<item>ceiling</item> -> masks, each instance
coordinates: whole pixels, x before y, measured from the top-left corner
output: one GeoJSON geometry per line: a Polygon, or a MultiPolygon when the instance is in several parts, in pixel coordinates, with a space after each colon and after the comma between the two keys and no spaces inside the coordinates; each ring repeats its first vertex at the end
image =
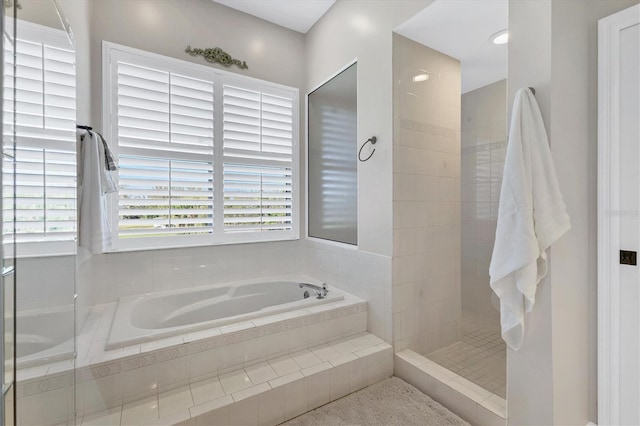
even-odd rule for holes
{"type": "Polygon", "coordinates": [[[305,34],[324,14],[337,0],[213,0],[213,1],[279,25],[305,34]]]}
{"type": "Polygon", "coordinates": [[[490,36],[508,27],[508,0],[437,0],[396,29],[396,32],[415,41],[460,60],[462,69],[462,94],[505,78],[507,73],[507,45],[495,45],[489,40],[490,36]]]}

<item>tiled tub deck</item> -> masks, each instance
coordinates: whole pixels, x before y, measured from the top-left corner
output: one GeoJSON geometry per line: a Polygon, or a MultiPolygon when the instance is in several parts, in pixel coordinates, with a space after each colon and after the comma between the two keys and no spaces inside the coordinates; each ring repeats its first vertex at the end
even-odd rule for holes
{"type": "MultiPolygon", "coordinates": [[[[215,389],[218,381],[225,393],[217,403],[232,413],[237,403],[268,391],[275,398],[279,387],[301,386],[311,386],[317,375],[333,376],[340,367],[354,371],[354,386],[364,383],[359,376],[364,365],[381,363],[379,370],[390,376],[393,368],[392,348],[374,336],[367,334],[367,303],[353,295],[346,295],[344,300],[235,324],[108,351],[104,347],[116,303],[95,306],[85,324],[77,342],[77,359],[75,373],[72,360],[19,370],[17,391],[20,406],[29,408],[19,413],[19,424],[62,424],[72,421],[75,413],[77,423],[109,410],[112,415],[120,410],[122,420],[126,422],[145,411],[139,404],[156,404],[157,416],[168,413],[166,406],[179,406],[185,415],[186,389],[190,391],[193,404],[189,411],[199,417],[205,414],[200,402],[204,402],[197,389],[215,389]],[[290,365],[291,371],[276,368],[277,360],[290,365]],[[272,375],[272,369],[278,377],[261,380],[272,375]],[[336,358],[327,358],[327,353],[334,354],[336,358]],[[288,356],[294,364],[287,362],[288,356]]],[[[335,396],[345,390],[336,384],[335,396]]]]}

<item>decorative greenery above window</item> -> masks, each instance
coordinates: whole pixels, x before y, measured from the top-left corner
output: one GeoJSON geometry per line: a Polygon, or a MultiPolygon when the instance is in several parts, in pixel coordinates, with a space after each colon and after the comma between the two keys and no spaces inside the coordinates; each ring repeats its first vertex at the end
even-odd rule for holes
{"type": "Polygon", "coordinates": [[[200,48],[192,48],[188,45],[184,51],[192,56],[202,56],[207,62],[220,64],[226,67],[230,67],[232,65],[237,65],[241,69],[249,69],[245,61],[241,61],[237,59],[232,58],[230,55],[220,48],[208,48],[204,49],[200,48]]]}

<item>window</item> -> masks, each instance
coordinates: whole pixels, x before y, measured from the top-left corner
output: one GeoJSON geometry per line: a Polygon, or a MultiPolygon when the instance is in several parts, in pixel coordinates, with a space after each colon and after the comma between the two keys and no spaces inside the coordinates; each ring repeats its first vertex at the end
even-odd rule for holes
{"type": "Polygon", "coordinates": [[[291,88],[105,42],[105,134],[119,160],[119,192],[111,201],[115,250],[292,239],[297,238],[298,90],[291,88]]]}
{"type": "Polygon", "coordinates": [[[357,159],[358,155],[357,138],[357,66],[355,62],[308,95],[308,233],[309,237],[353,245],[357,245],[357,159]]]}
{"type": "Polygon", "coordinates": [[[3,132],[6,156],[3,162],[4,233],[12,233],[13,209],[13,198],[15,194],[15,234],[19,255],[39,255],[74,251],[76,230],[76,177],[75,123],[76,115],[75,54],[64,31],[19,21],[19,32],[16,40],[15,73],[11,39],[12,29],[8,27],[5,36],[4,69],[4,127],[3,132]],[[15,183],[12,177],[15,166],[15,183]]]}

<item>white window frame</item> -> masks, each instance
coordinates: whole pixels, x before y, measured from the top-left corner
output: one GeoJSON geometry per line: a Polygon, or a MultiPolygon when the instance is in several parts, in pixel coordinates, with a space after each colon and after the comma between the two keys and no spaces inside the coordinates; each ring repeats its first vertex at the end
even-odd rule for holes
{"type": "Polygon", "coordinates": [[[112,227],[112,246],[109,252],[129,251],[247,243],[296,240],[300,239],[300,222],[299,205],[300,201],[299,174],[299,89],[226,71],[109,42],[103,40],[102,53],[103,109],[102,120],[105,139],[110,142],[114,155],[118,157],[120,150],[116,139],[117,131],[117,91],[112,78],[117,72],[117,57],[122,54],[138,56],[141,61],[135,63],[142,66],[144,61],[152,66],[160,62],[168,64],[172,72],[183,72],[186,76],[211,75],[214,82],[214,151],[212,160],[214,165],[214,233],[205,235],[173,236],[161,236],[118,239],[118,193],[110,194],[108,202],[112,227]],[[219,202],[223,199],[223,158],[222,87],[226,82],[234,82],[247,89],[269,89],[270,93],[286,93],[293,100],[292,133],[292,229],[285,231],[248,232],[224,233],[223,205],[219,202]]]}
{"type": "MultiPolygon", "coordinates": [[[[23,20],[17,19],[18,29],[18,38],[33,42],[42,42],[46,41],[46,44],[58,48],[68,50],[76,50],[71,42],[68,34],[65,30],[50,27],[23,20]]],[[[15,245],[15,256],[18,258],[27,258],[60,256],[73,255],[76,253],[76,243],[75,238],[70,240],[27,242],[17,242],[15,245]]],[[[13,38],[14,30],[14,25],[11,19],[5,17],[5,33],[13,38]]],[[[58,146],[54,148],[63,148],[76,151],[75,141],[71,142],[66,142],[58,141],[58,146]]],[[[18,144],[26,139],[24,136],[16,136],[16,140],[18,144]]],[[[31,146],[44,144],[42,140],[35,140],[31,146]]],[[[76,92],[76,108],[77,106],[77,90],[76,92]]],[[[76,236],[77,234],[77,219],[76,221],[76,236]]]]}

